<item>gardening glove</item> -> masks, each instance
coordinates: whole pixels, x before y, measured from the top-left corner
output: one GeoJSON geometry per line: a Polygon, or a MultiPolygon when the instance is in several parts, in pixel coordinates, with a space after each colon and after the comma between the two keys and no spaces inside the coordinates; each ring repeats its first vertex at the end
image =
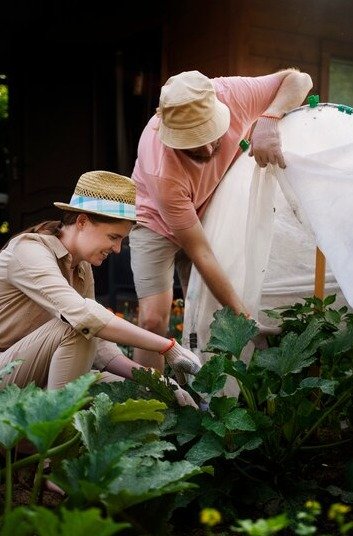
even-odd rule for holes
{"type": "Polygon", "coordinates": [[[255,128],[252,133],[251,140],[251,148],[248,156],[253,156],[260,167],[265,167],[269,164],[278,164],[280,168],[284,169],[286,167],[281,148],[281,141],[278,126],[278,122],[280,118],[278,118],[267,116],[262,116],[258,118],[255,128]]]}
{"type": "Polygon", "coordinates": [[[185,406],[189,405],[195,408],[195,409],[199,409],[198,405],[196,403],[188,392],[180,387],[178,383],[173,379],[169,377],[169,383],[177,387],[177,388],[174,392],[176,398],[179,405],[181,406],[185,406]]]}
{"type": "Polygon", "coordinates": [[[280,326],[266,326],[256,321],[256,327],[259,329],[259,333],[251,340],[254,344],[256,349],[262,350],[268,348],[267,336],[280,334],[282,330],[280,326]]]}
{"type": "Polygon", "coordinates": [[[177,381],[180,385],[185,385],[187,382],[187,374],[195,375],[201,369],[201,363],[199,359],[192,351],[185,348],[180,345],[172,338],[170,347],[162,353],[175,374],[177,381]]]}

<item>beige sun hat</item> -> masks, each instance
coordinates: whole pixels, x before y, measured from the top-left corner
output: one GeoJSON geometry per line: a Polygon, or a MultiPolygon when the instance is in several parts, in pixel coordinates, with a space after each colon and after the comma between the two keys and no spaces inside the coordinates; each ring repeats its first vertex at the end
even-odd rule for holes
{"type": "Polygon", "coordinates": [[[228,107],[218,99],[210,79],[198,71],[186,71],[169,78],[161,90],[159,105],[156,116],[160,117],[159,134],[160,140],[169,147],[177,149],[189,149],[202,146],[217,140],[228,130],[230,122],[230,112],[228,107]]]}
{"type": "Polygon", "coordinates": [[[66,211],[85,212],[119,219],[136,220],[135,200],[136,196],[136,189],[134,181],[130,178],[112,172],[104,171],[90,171],[81,175],[77,183],[69,204],[60,202],[54,202],[55,206],[66,211]]]}

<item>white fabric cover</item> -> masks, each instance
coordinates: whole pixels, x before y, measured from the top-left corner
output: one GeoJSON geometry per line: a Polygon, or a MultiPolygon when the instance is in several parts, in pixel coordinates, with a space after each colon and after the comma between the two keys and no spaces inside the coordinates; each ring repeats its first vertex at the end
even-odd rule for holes
{"type": "MultiPolygon", "coordinates": [[[[265,169],[260,169],[246,151],[229,170],[215,193],[202,222],[207,236],[218,260],[254,317],[266,325],[272,322],[260,310],[294,303],[301,298],[313,295],[314,289],[316,244],[321,248],[327,259],[325,287],[325,294],[337,294],[335,306],[353,304],[353,151],[353,116],[338,110],[337,105],[322,104],[315,108],[304,106],[292,111],[279,122],[286,165],[285,170],[270,165],[265,169]]],[[[209,326],[212,321],[214,311],[221,308],[193,266],[185,303],[183,345],[189,346],[189,333],[197,333],[198,350],[204,349],[209,339],[209,326]]],[[[202,361],[207,361],[208,354],[199,354],[202,361]]]]}

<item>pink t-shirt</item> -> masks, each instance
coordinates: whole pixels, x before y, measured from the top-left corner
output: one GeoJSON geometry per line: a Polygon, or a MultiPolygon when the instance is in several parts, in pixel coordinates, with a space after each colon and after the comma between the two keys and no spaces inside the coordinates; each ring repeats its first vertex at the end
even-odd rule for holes
{"type": "Polygon", "coordinates": [[[156,115],[150,119],[141,136],[138,148],[138,154],[132,177],[136,180],[137,192],[136,206],[138,222],[156,232],[176,242],[173,231],[191,228],[203,214],[213,193],[233,161],[241,152],[238,144],[249,132],[252,125],[268,107],[274,98],[283,78],[275,74],[257,77],[225,77],[212,79],[218,99],[226,104],[231,111],[230,127],[223,137],[218,152],[207,162],[196,162],[181,151],[169,148],[160,141],[158,133],[159,120],[156,115]]]}

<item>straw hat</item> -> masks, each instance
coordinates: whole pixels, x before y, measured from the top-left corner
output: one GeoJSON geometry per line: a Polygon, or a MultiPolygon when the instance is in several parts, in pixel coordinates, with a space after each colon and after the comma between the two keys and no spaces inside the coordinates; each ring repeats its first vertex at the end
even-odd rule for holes
{"type": "Polygon", "coordinates": [[[159,130],[160,140],[169,147],[177,149],[189,149],[202,146],[217,140],[228,130],[230,122],[230,112],[228,107],[216,98],[216,94],[210,79],[197,71],[186,71],[169,78],[161,90],[159,105],[157,109],[157,114],[161,119],[159,130]]]}
{"type": "Polygon", "coordinates": [[[101,215],[113,218],[132,220],[136,220],[135,202],[136,190],[134,181],[127,177],[107,171],[90,171],[81,175],[76,185],[74,193],[69,204],[60,202],[54,202],[55,206],[66,211],[83,212],[101,215]]]}

